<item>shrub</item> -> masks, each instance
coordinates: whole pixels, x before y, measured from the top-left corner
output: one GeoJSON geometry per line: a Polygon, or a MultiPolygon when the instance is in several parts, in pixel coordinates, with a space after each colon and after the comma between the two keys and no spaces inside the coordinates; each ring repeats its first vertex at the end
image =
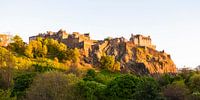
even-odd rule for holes
{"type": "Polygon", "coordinates": [[[189,93],[189,90],[186,86],[184,82],[185,81],[175,81],[177,82],[173,82],[172,84],[167,85],[167,86],[163,91],[164,96],[168,99],[166,100],[187,100],[187,97],[189,93]]]}
{"type": "Polygon", "coordinates": [[[66,75],[60,72],[49,72],[47,73],[41,74],[36,77],[33,82],[31,86],[27,92],[26,99],[29,100],[79,100],[80,98],[79,93],[78,95],[75,86],[79,80],[75,75],[71,74],[66,75]]]}
{"type": "Polygon", "coordinates": [[[142,83],[141,82],[141,81],[138,77],[131,75],[127,74],[129,75],[123,75],[114,79],[114,80],[110,82],[110,85],[109,83],[105,91],[106,93],[106,97],[107,97],[112,100],[115,99],[135,99],[135,94],[137,90],[136,87],[137,89],[138,84],[142,83]]]}
{"type": "Polygon", "coordinates": [[[159,100],[163,99],[163,98],[160,93],[160,89],[158,84],[157,81],[156,82],[153,78],[149,77],[141,77],[142,82],[141,83],[137,85],[136,92],[135,94],[136,100],[159,100]]]}
{"type": "Polygon", "coordinates": [[[200,92],[200,74],[196,74],[194,75],[189,79],[189,83],[190,87],[193,92],[200,92]]]}
{"type": "Polygon", "coordinates": [[[94,81],[81,81],[80,83],[79,81],[78,87],[80,95],[81,93],[83,97],[87,100],[100,100],[98,99],[103,98],[103,90],[104,90],[106,86],[100,83],[98,83],[94,81]]]}
{"type": "Polygon", "coordinates": [[[0,100],[16,100],[16,97],[11,97],[11,93],[10,90],[4,90],[0,89],[0,100]]]}
{"type": "Polygon", "coordinates": [[[31,85],[34,78],[36,74],[37,73],[26,73],[22,74],[18,76],[15,78],[14,79],[14,87],[12,92],[12,96],[17,96],[17,98],[22,98],[20,97],[25,96],[25,92],[27,92],[25,90],[31,86],[29,85],[31,85]]]}

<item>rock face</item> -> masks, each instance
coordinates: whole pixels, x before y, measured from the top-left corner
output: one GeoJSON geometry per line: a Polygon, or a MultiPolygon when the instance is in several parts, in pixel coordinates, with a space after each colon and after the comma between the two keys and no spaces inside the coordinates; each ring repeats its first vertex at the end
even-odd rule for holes
{"type": "Polygon", "coordinates": [[[154,49],[156,48],[150,48],[153,46],[141,46],[134,43],[134,41],[127,41],[123,38],[114,38],[116,39],[112,39],[98,42],[97,44],[93,45],[89,56],[93,65],[98,65],[99,59],[100,61],[101,56],[106,55],[111,55],[115,57],[115,60],[120,62],[122,71],[130,71],[139,74],[145,74],[164,73],[175,73],[176,71],[176,67],[171,58],[170,55],[169,55],[163,51],[158,51],[154,49]]]}
{"type": "Polygon", "coordinates": [[[53,32],[49,31],[46,33],[40,34],[36,36],[29,37],[30,41],[35,39],[38,37],[42,37],[43,39],[48,38],[52,38],[59,41],[59,42],[63,42],[68,48],[77,48],[80,50],[81,58],[84,58],[84,61],[97,67],[102,56],[107,55],[111,55],[115,57],[115,60],[120,62],[122,71],[130,71],[136,73],[146,74],[159,73],[175,73],[176,71],[176,67],[172,60],[171,61],[170,55],[166,54],[163,50],[162,52],[156,50],[156,46],[152,44],[152,42],[150,36],[144,36],[139,34],[133,35],[131,35],[131,37],[129,41],[122,37],[120,38],[116,38],[112,39],[110,38],[103,40],[91,40],[89,34],[90,33],[80,34],[78,32],[74,32],[71,34],[66,33],[66,31],[62,30],[57,31],[59,32],[53,32]]]}

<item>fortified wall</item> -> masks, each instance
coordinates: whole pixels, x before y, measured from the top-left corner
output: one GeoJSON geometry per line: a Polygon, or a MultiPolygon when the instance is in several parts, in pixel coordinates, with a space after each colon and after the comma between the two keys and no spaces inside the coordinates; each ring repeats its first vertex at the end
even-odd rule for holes
{"type": "Polygon", "coordinates": [[[146,37],[142,35],[138,34],[134,35],[132,33],[130,40],[132,42],[136,45],[138,46],[142,46],[151,48],[155,49],[157,47],[154,45],[152,45],[151,41],[152,43],[150,36],[146,37]]]}
{"type": "Polygon", "coordinates": [[[48,38],[52,38],[59,41],[60,42],[64,43],[67,47],[72,48],[76,48],[81,49],[82,53],[87,57],[90,52],[91,51],[96,49],[101,50],[101,48],[107,49],[105,48],[104,47],[109,43],[110,45],[114,45],[122,43],[124,44],[138,46],[144,47],[148,47],[154,49],[156,48],[156,46],[152,44],[150,36],[146,37],[142,35],[138,34],[134,35],[132,34],[130,39],[129,41],[127,40],[123,37],[117,38],[113,38],[102,40],[94,40],[90,39],[90,37],[89,33],[81,34],[78,32],[73,32],[72,34],[68,34],[66,31],[62,29],[57,32],[48,31],[45,33],[39,33],[39,34],[35,36],[29,37],[29,41],[34,40],[38,37],[42,37],[44,39],[48,38]]]}
{"type": "Polygon", "coordinates": [[[81,34],[78,32],[74,32],[71,34],[67,33],[66,31],[61,29],[62,30],[60,30],[57,32],[48,31],[45,33],[39,33],[38,35],[29,37],[29,42],[33,40],[36,40],[37,37],[40,37],[44,39],[51,38],[63,43],[69,48],[74,48],[72,49],[76,48],[81,49],[81,52],[82,54],[87,56],[91,47],[95,42],[95,40],[91,40],[89,34],[90,33],[81,34]]]}

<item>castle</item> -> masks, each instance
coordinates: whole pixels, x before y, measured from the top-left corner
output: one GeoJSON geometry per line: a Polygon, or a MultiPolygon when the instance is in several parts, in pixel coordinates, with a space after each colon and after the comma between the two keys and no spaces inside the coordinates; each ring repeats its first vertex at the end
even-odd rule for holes
{"type": "Polygon", "coordinates": [[[48,32],[46,33],[39,33],[38,35],[29,37],[29,42],[36,39],[38,37],[40,37],[44,39],[48,38],[52,38],[58,41],[63,43],[69,48],[77,48],[82,50],[81,54],[82,52],[84,55],[88,55],[88,52],[91,47],[95,42],[95,40],[91,40],[89,34],[89,33],[80,34],[79,32],[73,32],[72,34],[68,34],[66,31],[61,29],[62,30],[60,30],[57,32],[46,31],[48,32]]]}
{"type": "Polygon", "coordinates": [[[131,40],[135,45],[140,46],[148,47],[151,48],[155,49],[157,47],[154,45],[152,45],[150,36],[146,37],[142,35],[138,34],[135,35],[131,34],[130,42],[131,40]]]}
{"type": "Polygon", "coordinates": [[[9,46],[7,45],[11,42],[10,41],[11,36],[6,34],[0,34],[0,46],[9,46]]]}
{"type": "Polygon", "coordinates": [[[123,37],[119,38],[110,39],[100,40],[91,40],[90,37],[89,33],[80,34],[79,32],[73,32],[72,34],[68,34],[66,31],[61,29],[57,32],[46,31],[48,32],[46,33],[39,33],[39,34],[35,36],[29,37],[29,41],[34,40],[38,37],[40,37],[44,39],[48,38],[52,38],[59,41],[60,42],[64,43],[67,47],[72,48],[77,48],[81,49],[86,56],[88,55],[90,50],[93,48],[99,48],[106,44],[108,42],[112,44],[121,43],[126,43],[128,42],[136,46],[147,47],[154,49],[157,47],[154,45],[152,45],[150,36],[146,37],[142,35],[139,34],[135,35],[132,34],[130,40],[128,41],[124,38],[123,37]]]}

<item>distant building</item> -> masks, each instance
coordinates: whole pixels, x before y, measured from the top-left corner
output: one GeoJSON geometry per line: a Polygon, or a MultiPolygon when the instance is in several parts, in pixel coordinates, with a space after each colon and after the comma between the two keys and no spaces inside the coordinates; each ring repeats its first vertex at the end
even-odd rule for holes
{"type": "Polygon", "coordinates": [[[69,48],[78,48],[82,50],[83,51],[82,53],[86,55],[88,55],[89,50],[94,43],[94,40],[91,40],[89,34],[90,33],[81,34],[78,32],[74,32],[71,34],[66,33],[66,31],[65,31],[61,29],[62,30],[60,30],[57,32],[46,31],[48,32],[46,33],[41,33],[35,36],[33,36],[29,37],[29,42],[33,40],[36,40],[37,37],[40,37],[44,39],[48,38],[52,38],[58,41],[63,43],[69,48]]]}
{"type": "Polygon", "coordinates": [[[146,37],[142,35],[139,34],[135,35],[132,34],[130,40],[130,41],[134,42],[135,45],[139,46],[143,46],[155,49],[157,47],[154,45],[152,45],[151,41],[152,43],[150,36],[146,37]]]}
{"type": "Polygon", "coordinates": [[[40,37],[44,39],[48,38],[52,38],[56,40],[61,41],[63,39],[68,37],[68,34],[65,32],[67,31],[65,31],[61,29],[62,30],[60,30],[57,32],[47,31],[47,33],[39,33],[38,35],[29,37],[29,42],[33,40],[36,40],[37,37],[40,37]]]}
{"type": "Polygon", "coordinates": [[[68,48],[76,48],[80,49],[85,56],[88,56],[89,52],[93,49],[98,48],[102,48],[107,45],[108,42],[112,45],[120,43],[130,43],[132,45],[137,46],[141,46],[148,47],[154,49],[157,47],[154,45],[152,45],[150,36],[146,37],[142,35],[132,35],[129,42],[124,37],[116,38],[111,38],[103,40],[91,40],[90,37],[89,33],[80,34],[79,32],[74,32],[71,34],[65,33],[67,32],[61,29],[57,32],[48,31],[45,33],[41,33],[35,36],[29,37],[29,41],[35,40],[38,37],[40,37],[44,39],[48,38],[52,38],[59,41],[60,42],[64,43],[68,48]]]}
{"type": "Polygon", "coordinates": [[[11,36],[6,34],[0,34],[0,46],[8,46],[8,45],[10,42],[11,36]]]}

